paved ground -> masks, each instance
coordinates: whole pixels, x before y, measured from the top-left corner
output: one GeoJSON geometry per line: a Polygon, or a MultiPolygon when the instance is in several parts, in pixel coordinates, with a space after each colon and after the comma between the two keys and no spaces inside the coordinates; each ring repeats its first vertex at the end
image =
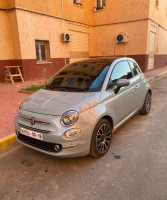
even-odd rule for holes
{"type": "Polygon", "coordinates": [[[17,92],[22,88],[24,88],[29,86],[33,84],[39,84],[45,82],[43,81],[30,81],[23,83],[19,82],[14,85],[13,85],[10,83],[0,83],[0,125],[1,123],[0,130],[0,139],[14,133],[15,128],[14,127],[14,119],[17,113],[17,109],[18,107],[25,98],[29,96],[29,94],[25,94],[19,93],[17,92]]]}
{"type": "Polygon", "coordinates": [[[146,73],[144,73],[147,79],[149,79],[155,77],[159,74],[163,73],[163,72],[167,71],[167,65],[166,67],[154,70],[149,71],[146,73]]]}
{"type": "Polygon", "coordinates": [[[167,191],[166,187],[167,183],[167,130],[167,100],[167,76],[151,83],[153,90],[153,103],[151,113],[147,116],[136,115],[124,125],[114,134],[111,146],[107,155],[100,159],[94,159],[90,157],[86,157],[71,159],[60,159],[47,156],[16,143],[10,147],[1,151],[0,156],[0,200],[39,200],[43,199],[66,200],[76,200],[80,199],[89,200],[165,200],[167,199],[167,191]]]}

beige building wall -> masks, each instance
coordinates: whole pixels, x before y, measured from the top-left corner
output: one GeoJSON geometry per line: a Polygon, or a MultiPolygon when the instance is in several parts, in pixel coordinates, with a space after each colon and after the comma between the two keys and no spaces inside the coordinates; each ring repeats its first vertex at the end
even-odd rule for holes
{"type": "Polygon", "coordinates": [[[7,1],[5,0],[1,0],[0,3],[0,8],[4,9],[8,8],[7,1]]]}
{"type": "MultiPolygon", "coordinates": [[[[61,35],[64,31],[66,33],[70,32],[69,25],[69,24],[73,24],[68,22],[67,21],[63,22],[63,20],[54,18],[53,17],[45,16],[35,13],[26,12],[21,10],[17,10],[18,29],[19,33],[19,38],[21,46],[21,55],[22,59],[36,59],[35,44],[35,40],[45,40],[49,41],[50,45],[50,53],[51,58],[65,58],[63,57],[69,58],[69,47],[70,43],[63,43],[61,39],[61,35]]],[[[82,32],[82,28],[83,29],[87,27],[88,32],[90,36],[90,52],[94,51],[93,50],[92,46],[93,32],[92,27],[79,24],[74,24],[76,27],[80,27],[78,31],[82,32]]]]}
{"type": "MultiPolygon", "coordinates": [[[[23,72],[25,80],[38,78],[42,78],[53,75],[57,71],[69,62],[69,43],[63,43],[61,40],[61,34],[64,32],[69,32],[69,23],[74,23],[80,26],[87,26],[90,31],[89,35],[92,39],[93,29],[92,25],[93,23],[93,1],[85,0],[82,7],[73,4],[73,1],[65,0],[57,0],[59,1],[51,0],[40,0],[36,1],[28,0],[2,0],[0,3],[0,8],[9,9],[2,12],[9,12],[6,15],[6,19],[3,19],[4,35],[0,38],[3,38],[4,44],[3,53],[6,57],[1,56],[6,60],[13,59],[9,64],[0,63],[0,68],[3,69],[5,65],[21,65],[23,68],[23,72]],[[50,47],[50,56],[51,58],[50,62],[41,63],[37,63],[36,57],[35,40],[44,40],[49,41],[50,47]],[[9,22],[9,26],[7,31],[6,23],[7,17],[9,22]],[[8,38],[5,43],[4,39],[5,34],[8,38]],[[6,55],[5,49],[9,52],[6,55]],[[10,40],[8,35],[12,35],[10,40]]],[[[92,45],[92,40],[88,42],[92,45]]],[[[90,46],[90,52],[93,51],[90,46]]],[[[4,72],[3,75],[4,78],[4,72]]]]}
{"type": "Polygon", "coordinates": [[[158,33],[159,31],[158,35],[159,33],[158,37],[157,44],[157,53],[160,54],[166,54],[167,56],[167,31],[161,28],[159,28],[158,33]]]}
{"type": "Polygon", "coordinates": [[[84,0],[83,2],[83,6],[81,7],[73,4],[73,0],[40,0],[36,1],[32,0],[15,0],[15,5],[17,8],[21,8],[26,9],[30,11],[34,11],[58,17],[63,18],[77,22],[83,23],[91,25],[93,24],[93,8],[94,2],[89,0],[84,0]],[[62,6],[63,4],[63,8],[62,6]]]}
{"type": "Polygon", "coordinates": [[[144,71],[145,69],[147,64],[146,59],[147,55],[146,54],[147,32],[148,25],[148,21],[140,21],[136,22],[132,22],[102,26],[96,26],[94,29],[94,35],[93,39],[94,43],[94,51],[92,56],[126,56],[134,58],[139,64],[144,71]],[[128,41],[127,43],[119,44],[116,43],[116,39],[117,35],[121,32],[127,33],[128,37],[128,41]]]}
{"type": "Polygon", "coordinates": [[[18,23],[17,12],[16,10],[11,10],[13,11],[9,12],[9,15],[8,13],[10,23],[11,31],[12,38],[13,50],[14,59],[22,59],[21,51],[20,47],[21,47],[20,39],[20,35],[18,27],[18,23]]]}
{"type": "Polygon", "coordinates": [[[0,0],[0,8],[5,9],[9,9],[14,7],[15,5],[15,0],[0,0]]]}
{"type": "Polygon", "coordinates": [[[155,41],[154,56],[154,60],[152,64],[153,65],[148,67],[151,69],[165,67],[167,64],[167,30],[161,26],[156,23],[152,21],[149,21],[148,32],[147,49],[147,53],[149,56],[150,58],[150,50],[151,42],[150,36],[151,38],[151,33],[154,32],[155,34],[155,41]]]}
{"type": "Polygon", "coordinates": [[[146,52],[146,45],[145,45],[147,41],[147,32],[148,22],[146,21],[140,21],[138,22],[132,22],[119,24],[104,26],[96,26],[94,29],[94,56],[96,55],[100,56],[104,54],[105,55],[111,56],[115,54],[116,55],[130,55],[145,54],[146,52]],[[124,44],[118,44],[116,43],[116,39],[117,35],[121,32],[127,33],[128,37],[128,42],[124,44]]]}
{"type": "Polygon", "coordinates": [[[33,13],[26,12],[24,11],[18,10],[17,13],[18,25],[19,35],[21,47],[21,51],[22,59],[36,59],[35,42],[35,40],[44,40],[49,41],[50,45],[50,53],[51,58],[60,58],[69,57],[68,45],[70,44],[66,43],[62,43],[61,40],[61,33],[64,32],[68,32],[68,22],[63,23],[63,21],[61,20],[50,17],[45,16],[33,13]]]}
{"type": "Polygon", "coordinates": [[[101,55],[109,56],[113,56],[114,54],[117,56],[128,56],[134,58],[138,62],[144,72],[147,68],[148,56],[146,53],[147,49],[147,34],[148,26],[149,4],[149,0],[142,0],[138,1],[130,0],[113,0],[111,1],[106,1],[106,7],[102,10],[94,11],[94,39],[93,37],[94,45],[94,49],[93,56],[103,56],[101,55]],[[125,44],[117,44],[116,39],[117,35],[122,32],[123,33],[127,33],[129,41],[125,44]]]}
{"type": "MultiPolygon", "coordinates": [[[[148,26],[148,37],[149,38],[150,30],[151,32],[153,28],[154,29],[156,30],[154,32],[156,33],[155,48],[155,53],[158,54],[167,54],[167,30],[166,30],[160,26],[158,24],[151,21],[149,21],[148,26]]],[[[148,39],[147,47],[147,53],[149,53],[149,39],[148,39]]]]}
{"type": "Polygon", "coordinates": [[[15,10],[10,10],[10,9],[14,7],[15,3],[15,0],[0,0],[0,8],[4,10],[1,10],[0,13],[0,45],[1,43],[0,52],[0,60],[6,60],[21,59],[20,46],[19,36],[18,29],[17,19],[16,12],[15,10]],[[9,10],[5,10],[5,9],[9,9],[9,10]]]}
{"type": "MultiPolygon", "coordinates": [[[[9,9],[7,10],[0,11],[0,23],[1,27],[0,32],[0,60],[4,60],[5,64],[0,61],[0,70],[4,69],[4,65],[22,65],[25,79],[29,79],[42,78],[53,73],[69,62],[70,54],[70,44],[61,42],[61,33],[66,32],[70,32],[69,24],[73,24],[76,25],[77,29],[71,31],[78,31],[82,33],[82,29],[85,28],[88,30],[88,43],[89,49],[82,52],[71,52],[76,55],[89,52],[90,57],[103,56],[129,56],[133,58],[137,61],[144,71],[147,71],[147,67],[150,53],[150,32],[154,26],[156,31],[155,46],[155,68],[163,66],[167,59],[167,0],[159,0],[159,4],[158,9],[155,5],[155,0],[142,0],[138,1],[130,0],[106,0],[106,7],[102,10],[95,11],[95,0],[83,0],[83,5],[81,6],[74,5],[73,0],[0,0],[0,9],[9,9]],[[50,53],[51,61],[47,63],[39,64],[36,60],[35,40],[47,40],[50,44],[50,53]],[[120,32],[124,32],[128,34],[129,43],[123,44],[116,44],[116,37],[120,32]],[[12,62],[6,62],[10,60],[12,62]]],[[[1,74],[0,79],[2,79],[1,74]]]]}
{"type": "Polygon", "coordinates": [[[148,18],[149,6],[149,0],[141,0],[137,1],[133,0],[108,0],[108,1],[106,0],[106,6],[104,10],[101,10],[94,12],[94,25],[105,24],[116,23],[128,21],[140,20],[143,19],[148,18]]]}
{"type": "Polygon", "coordinates": [[[159,4],[156,7],[155,0],[150,0],[150,1],[149,8],[150,6],[149,13],[149,18],[152,20],[149,20],[148,33],[147,54],[148,53],[149,55],[150,41],[150,40],[152,29],[155,29],[155,31],[154,31],[156,35],[155,41],[154,58],[154,62],[152,68],[156,68],[165,67],[167,64],[167,0],[159,0],[159,4]]]}
{"type": "MultiPolygon", "coordinates": [[[[15,9],[9,12],[6,10],[1,10],[0,13],[0,56],[0,81],[3,81],[5,77],[5,66],[18,65],[20,66],[21,64],[20,60],[21,58],[20,45],[18,29],[16,13],[15,9]]],[[[2,5],[6,5],[8,4],[4,4],[2,5]]]]}
{"type": "Polygon", "coordinates": [[[0,31],[0,60],[14,59],[13,48],[13,40],[11,32],[11,26],[9,16],[7,12],[1,11],[0,12],[0,28],[1,26],[0,31]]]}
{"type": "MultiPolygon", "coordinates": [[[[49,5],[48,2],[39,1],[34,4],[30,1],[16,1],[16,7],[21,8],[27,9],[25,10],[21,9],[17,9],[16,12],[18,27],[20,46],[20,51],[23,68],[23,71],[25,79],[32,79],[40,77],[52,76],[52,75],[67,63],[69,62],[70,53],[69,49],[70,43],[63,43],[61,37],[61,33],[69,33],[69,24],[77,24],[78,27],[87,27],[89,31],[88,31],[91,38],[93,33],[92,28],[89,24],[84,23],[92,23],[90,19],[94,20],[86,13],[90,11],[84,9],[85,2],[82,8],[69,3],[64,1],[63,11],[62,8],[62,4],[59,3],[62,1],[54,2],[52,0],[52,5],[46,9],[46,5],[49,5]],[[50,47],[50,53],[51,61],[44,63],[37,63],[36,57],[35,40],[49,41],[50,47]],[[66,18],[67,10],[68,7],[68,13],[73,13],[71,19],[66,20],[62,20],[62,17],[66,18]],[[90,17],[86,18],[83,18],[84,15],[90,17]],[[39,4],[43,5],[40,11],[40,6],[39,4]],[[61,11],[61,12],[56,12],[56,10],[61,11]],[[69,7],[72,8],[69,11],[69,7]],[[81,23],[77,23],[78,20],[81,23]],[[64,14],[62,15],[62,10],[64,14]]],[[[89,49],[92,51],[92,48],[89,49]]]]}
{"type": "Polygon", "coordinates": [[[149,5],[150,9],[149,10],[149,18],[151,19],[162,26],[167,29],[167,0],[159,0],[159,4],[157,8],[155,2],[155,0],[150,0],[149,5]]]}

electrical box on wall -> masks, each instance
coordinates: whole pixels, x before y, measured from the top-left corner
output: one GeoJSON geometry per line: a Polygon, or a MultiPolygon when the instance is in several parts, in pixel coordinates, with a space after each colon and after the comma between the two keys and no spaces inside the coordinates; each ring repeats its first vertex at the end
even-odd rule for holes
{"type": "Polygon", "coordinates": [[[68,33],[62,33],[61,37],[62,35],[62,42],[71,42],[72,40],[72,34],[68,33]]]}
{"type": "Polygon", "coordinates": [[[119,33],[116,38],[116,43],[120,44],[121,43],[127,43],[128,41],[128,37],[127,33],[119,33]]]}

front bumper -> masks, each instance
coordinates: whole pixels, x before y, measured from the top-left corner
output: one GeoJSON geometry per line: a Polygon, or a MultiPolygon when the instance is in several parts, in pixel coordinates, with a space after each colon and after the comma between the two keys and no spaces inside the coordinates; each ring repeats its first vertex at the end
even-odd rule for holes
{"type": "Polygon", "coordinates": [[[15,123],[16,137],[17,141],[31,148],[46,154],[51,155],[57,157],[78,157],[88,155],[90,150],[90,146],[92,134],[94,126],[91,124],[84,123],[80,123],[79,121],[74,125],[70,127],[63,127],[60,123],[60,116],[56,116],[44,115],[30,112],[23,110],[21,110],[19,114],[15,119],[15,123]],[[21,127],[23,127],[27,129],[36,131],[36,130],[41,133],[42,133],[43,137],[42,141],[25,136],[21,134],[21,127]],[[67,130],[77,128],[81,130],[81,134],[78,138],[71,140],[67,140],[62,137],[62,136],[67,130]],[[36,123],[36,124],[32,126],[29,121],[24,119],[30,119],[32,116],[37,121],[42,123],[36,123]],[[55,145],[59,145],[60,149],[60,151],[54,151],[54,147],[55,145]]]}

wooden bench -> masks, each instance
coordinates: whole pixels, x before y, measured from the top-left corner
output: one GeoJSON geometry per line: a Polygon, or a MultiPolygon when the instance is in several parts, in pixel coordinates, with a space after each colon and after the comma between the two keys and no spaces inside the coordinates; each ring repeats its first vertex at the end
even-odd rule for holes
{"type": "Polygon", "coordinates": [[[18,81],[17,80],[17,79],[21,79],[22,82],[24,82],[24,78],[23,78],[20,68],[22,67],[18,66],[5,66],[5,82],[9,81],[13,82],[11,83],[14,84],[14,80],[18,81]]]}

